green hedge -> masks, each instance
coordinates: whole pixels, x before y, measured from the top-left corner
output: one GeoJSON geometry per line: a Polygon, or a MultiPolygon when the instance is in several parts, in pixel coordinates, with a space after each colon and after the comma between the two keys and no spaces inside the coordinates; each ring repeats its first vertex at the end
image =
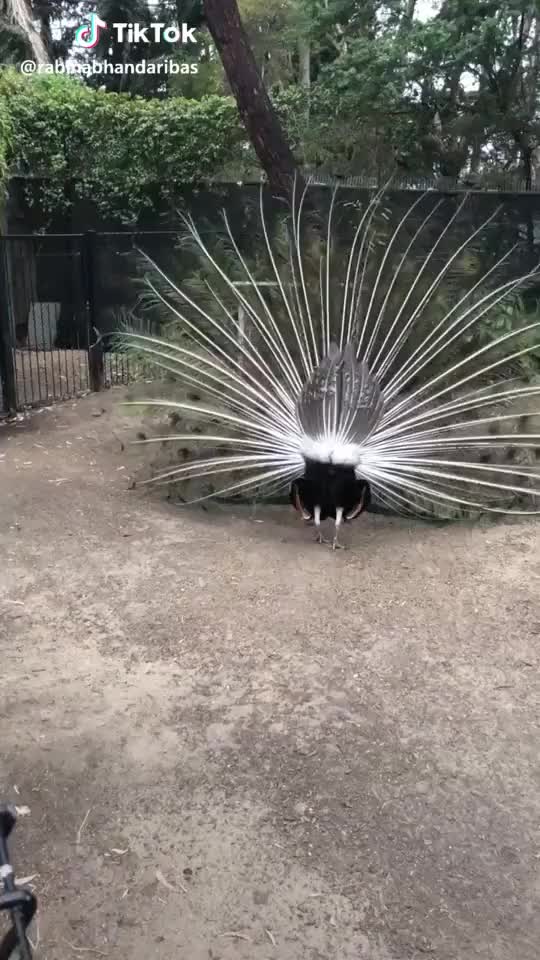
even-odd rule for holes
{"type": "Polygon", "coordinates": [[[0,99],[0,212],[3,207],[4,200],[7,187],[7,182],[9,170],[9,161],[12,145],[12,125],[10,113],[6,100],[3,98],[0,99]]]}
{"type": "MultiPolygon", "coordinates": [[[[76,79],[59,76],[24,77],[7,70],[0,77],[0,140],[4,143],[10,176],[28,176],[25,200],[45,215],[65,214],[75,200],[88,199],[95,203],[101,216],[130,222],[174,199],[180,187],[213,179],[237,151],[239,144],[244,138],[234,99],[215,96],[192,101],[181,98],[154,100],[92,90],[76,79]],[[12,135],[3,137],[3,120],[11,122],[12,135]]],[[[2,172],[2,157],[0,144],[0,176],[2,172]]]]}

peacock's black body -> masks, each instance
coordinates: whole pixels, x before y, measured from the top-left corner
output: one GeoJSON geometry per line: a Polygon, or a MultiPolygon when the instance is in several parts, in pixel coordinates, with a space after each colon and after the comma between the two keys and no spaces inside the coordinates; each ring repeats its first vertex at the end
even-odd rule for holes
{"type": "Polygon", "coordinates": [[[326,518],[335,521],[335,546],[339,526],[366,511],[371,499],[394,511],[426,516],[485,511],[526,515],[540,512],[540,475],[534,452],[540,448],[540,435],[517,427],[507,405],[536,402],[540,389],[537,379],[519,380],[511,372],[517,364],[540,353],[540,321],[537,313],[486,329],[486,319],[514,300],[517,291],[538,278],[537,264],[519,273],[512,266],[519,253],[519,242],[504,250],[478,279],[466,277],[477,241],[495,220],[495,212],[465,236],[457,224],[468,198],[459,199],[428,249],[419,258],[416,247],[448,198],[417,198],[393,228],[383,228],[387,214],[381,191],[359,211],[345,256],[334,233],[335,195],[323,230],[319,229],[320,253],[306,252],[303,229],[306,190],[293,201],[288,230],[288,255],[286,262],[273,248],[261,193],[262,250],[267,262],[263,272],[242,252],[224,215],[225,226],[238,271],[233,280],[189,217],[184,219],[191,237],[216,280],[205,284],[205,298],[197,298],[187,286],[174,284],[152,260],[156,278],[148,281],[157,299],[169,307],[182,336],[171,342],[133,332],[126,339],[187,386],[203,393],[201,403],[188,399],[149,402],[220,426],[201,434],[186,433],[164,439],[205,444],[216,452],[194,458],[154,478],[163,481],[212,478],[213,490],[203,496],[274,492],[286,487],[299,514],[318,528],[326,518]],[[510,448],[524,456],[510,461],[497,454],[510,448]],[[451,292],[441,295],[446,280],[451,292]],[[273,300],[266,294],[272,284],[273,300]]]}
{"type": "Polygon", "coordinates": [[[317,540],[324,542],[319,525],[330,519],[336,523],[336,535],[333,542],[334,547],[340,545],[337,536],[340,525],[355,519],[369,507],[371,498],[369,484],[356,476],[354,467],[322,463],[308,460],[305,465],[305,472],[303,477],[293,481],[290,491],[290,502],[301,515],[305,521],[314,523],[317,529],[317,540]]]}

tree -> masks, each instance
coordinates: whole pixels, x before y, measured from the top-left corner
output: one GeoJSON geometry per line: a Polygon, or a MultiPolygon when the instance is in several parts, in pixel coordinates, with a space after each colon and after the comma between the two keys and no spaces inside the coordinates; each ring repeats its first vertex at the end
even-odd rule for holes
{"type": "Polygon", "coordinates": [[[290,197],[294,181],[298,176],[297,164],[261,77],[242,22],[236,0],[204,0],[204,12],[207,24],[222,61],[227,78],[236,100],[241,117],[258,158],[271,186],[282,196],[290,197]]]}
{"type": "MultiPolygon", "coordinates": [[[[304,113],[301,139],[305,161],[341,173],[367,173],[385,177],[396,163],[410,174],[467,178],[516,171],[529,187],[534,180],[540,141],[540,10],[535,0],[444,0],[428,20],[419,17],[415,0],[295,0],[305,10],[311,57],[311,87],[309,124],[304,113]]],[[[287,91],[289,103],[296,101],[292,91],[287,91]]]]}
{"type": "Polygon", "coordinates": [[[441,160],[450,162],[452,176],[460,168],[475,172],[486,171],[495,166],[503,170],[517,170],[530,188],[534,174],[535,153],[539,144],[540,12],[536,3],[513,0],[497,3],[487,0],[476,0],[465,3],[454,0],[444,0],[436,17],[431,21],[416,28],[412,48],[415,62],[413,79],[418,87],[425,114],[430,120],[428,139],[441,160]]]}
{"type": "Polygon", "coordinates": [[[198,43],[188,50],[170,45],[117,43],[112,35],[104,36],[97,50],[78,54],[87,58],[95,56],[117,63],[172,58],[197,64],[197,73],[178,77],[161,74],[97,75],[87,83],[163,99],[173,94],[201,99],[208,94],[226,96],[232,90],[257,157],[276,190],[286,193],[299,162],[335,174],[386,177],[397,167],[409,175],[464,180],[472,184],[482,178],[497,187],[510,173],[531,187],[540,171],[540,8],[535,0],[442,0],[427,19],[418,0],[163,0],[149,9],[147,0],[85,0],[0,0],[0,49],[4,63],[29,58],[37,36],[50,59],[68,56],[73,35],[73,16],[81,20],[93,9],[107,22],[160,20],[171,24],[186,21],[197,28],[198,43]],[[58,40],[54,25],[63,22],[62,38],[58,40]]]}
{"type": "Polygon", "coordinates": [[[46,63],[49,59],[49,53],[43,39],[40,29],[36,27],[35,12],[30,0],[0,0],[0,48],[3,57],[9,62],[14,62],[22,57],[28,56],[40,63],[46,63]]]}
{"type": "Polygon", "coordinates": [[[73,43],[76,24],[83,22],[91,12],[95,10],[95,0],[35,0],[0,0],[0,50],[4,63],[15,63],[25,59],[34,59],[42,63],[58,59],[65,60],[69,54],[73,43]],[[53,30],[53,25],[61,26],[61,34],[53,30]]]}

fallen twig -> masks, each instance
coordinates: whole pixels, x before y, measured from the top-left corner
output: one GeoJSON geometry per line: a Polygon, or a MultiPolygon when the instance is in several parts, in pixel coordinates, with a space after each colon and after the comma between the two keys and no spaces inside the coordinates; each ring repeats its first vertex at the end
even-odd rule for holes
{"type": "Polygon", "coordinates": [[[80,947],[73,944],[65,938],[63,938],[64,942],[70,947],[70,949],[76,952],[86,952],[95,954],[100,956],[107,957],[109,954],[96,948],[88,947],[80,947]]]}
{"type": "Polygon", "coordinates": [[[36,952],[38,947],[40,943],[40,935],[39,920],[36,916],[36,939],[35,944],[28,936],[28,939],[34,953],[36,952]]]}
{"type": "Polygon", "coordinates": [[[21,878],[17,878],[17,883],[22,886],[30,884],[35,878],[39,877],[39,873],[35,873],[35,874],[21,878]]]}
{"type": "Polygon", "coordinates": [[[238,932],[230,931],[232,932],[227,932],[220,934],[220,938],[229,938],[243,940],[248,942],[252,942],[250,937],[246,935],[242,934],[238,932]]]}
{"type": "Polygon", "coordinates": [[[172,892],[178,893],[177,887],[181,889],[184,893],[188,894],[187,888],[183,884],[178,881],[176,886],[172,885],[169,881],[167,881],[163,874],[160,870],[156,870],[155,873],[156,878],[164,887],[172,892]]]}
{"type": "Polygon", "coordinates": [[[86,824],[92,808],[89,808],[77,832],[76,843],[78,846],[81,842],[82,832],[86,824]]]}

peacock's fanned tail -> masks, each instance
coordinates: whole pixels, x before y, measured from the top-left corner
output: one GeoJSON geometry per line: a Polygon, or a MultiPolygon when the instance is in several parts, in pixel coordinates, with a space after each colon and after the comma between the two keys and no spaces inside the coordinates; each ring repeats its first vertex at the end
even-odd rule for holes
{"type": "Polygon", "coordinates": [[[194,456],[152,479],[165,482],[212,478],[213,492],[196,498],[277,492],[303,473],[306,458],[354,465],[358,476],[368,481],[375,499],[395,511],[429,516],[482,511],[519,514],[540,514],[540,433],[528,432],[527,424],[540,416],[540,380],[516,375],[540,356],[540,313],[511,312],[518,292],[531,286],[539,276],[538,263],[518,272],[513,264],[523,261],[519,243],[513,244],[476,277],[474,266],[502,208],[465,233],[462,221],[471,198],[455,202],[441,229],[435,226],[449,200],[424,194],[414,201],[391,228],[384,190],[377,193],[362,209],[352,208],[356,220],[345,241],[340,219],[344,209],[334,194],[325,223],[313,219],[307,188],[295,195],[285,234],[286,257],[267,221],[263,190],[260,195],[261,241],[256,260],[242,251],[224,212],[222,221],[235,272],[230,272],[188,215],[182,220],[210,276],[203,282],[204,296],[196,295],[188,284],[176,283],[144,253],[149,272],[147,282],[156,301],[167,307],[177,333],[170,341],[134,330],[124,333],[122,342],[177,379],[187,392],[186,398],[143,402],[208,424],[207,433],[181,433],[156,439],[211,448],[212,456],[194,456]],[[189,399],[194,391],[204,399],[189,399]]]}

